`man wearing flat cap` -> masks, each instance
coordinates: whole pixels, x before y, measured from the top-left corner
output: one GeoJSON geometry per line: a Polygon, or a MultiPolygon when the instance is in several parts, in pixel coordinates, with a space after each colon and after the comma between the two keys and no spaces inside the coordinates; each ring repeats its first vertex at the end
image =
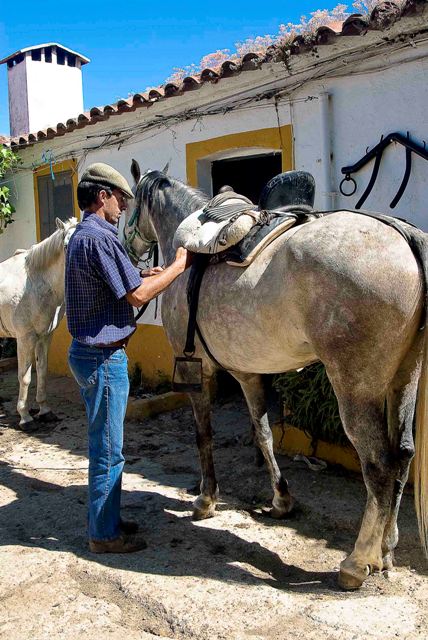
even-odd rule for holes
{"type": "Polygon", "coordinates": [[[125,553],[143,549],[146,545],[138,530],[137,523],[122,520],[120,516],[121,483],[124,458],[122,454],[123,428],[129,390],[126,345],[135,328],[133,306],[141,306],[161,293],[190,265],[191,259],[185,248],[178,249],[173,263],[164,269],[158,268],[150,271],[142,278],[140,272],[132,264],[118,238],[117,223],[133,194],[125,178],[111,166],[103,163],[89,165],[82,175],[77,192],[79,207],[84,213],[83,218],[70,240],[67,251],[65,276],[66,308],[68,328],[73,338],[69,353],[69,366],[80,388],[88,419],[89,463],[89,490],[88,529],[90,551],[97,553],[125,553]]]}

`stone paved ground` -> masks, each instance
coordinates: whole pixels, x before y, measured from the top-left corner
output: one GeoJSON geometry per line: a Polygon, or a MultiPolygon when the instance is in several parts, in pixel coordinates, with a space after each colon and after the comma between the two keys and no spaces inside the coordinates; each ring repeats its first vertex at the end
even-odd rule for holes
{"type": "Polygon", "coordinates": [[[86,495],[85,420],[73,380],[53,377],[49,383],[51,403],[62,421],[30,434],[19,431],[14,410],[17,391],[16,372],[0,373],[0,580],[0,638],[11,640],[71,638],[143,640],[156,637],[242,640],[304,638],[308,640],[401,639],[415,640],[428,638],[428,567],[419,547],[411,494],[406,494],[400,517],[401,542],[397,553],[397,568],[387,576],[372,576],[360,591],[346,594],[336,586],[338,563],[352,547],[365,500],[364,487],[359,477],[334,468],[317,474],[281,455],[278,460],[299,503],[294,518],[281,522],[265,519],[258,508],[267,503],[270,493],[266,470],[255,467],[252,447],[240,444],[248,430],[248,417],[240,399],[217,406],[214,415],[217,471],[222,494],[217,517],[197,524],[191,521],[191,505],[199,476],[190,410],[183,409],[141,422],[126,423],[126,471],[124,479],[123,508],[125,516],[135,518],[142,524],[149,545],[146,551],[131,555],[92,556],[86,548],[85,533],[86,495]]]}

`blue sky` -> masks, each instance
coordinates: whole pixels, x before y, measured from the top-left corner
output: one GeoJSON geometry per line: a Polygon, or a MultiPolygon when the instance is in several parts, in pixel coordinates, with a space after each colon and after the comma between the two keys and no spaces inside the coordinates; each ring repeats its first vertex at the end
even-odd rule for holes
{"type": "MultiPolygon", "coordinates": [[[[173,68],[198,63],[202,56],[218,49],[234,49],[234,43],[256,35],[277,34],[280,23],[297,22],[302,14],[309,16],[310,12],[319,9],[330,9],[337,5],[338,1],[322,0],[270,0],[266,3],[250,1],[180,2],[176,0],[115,2],[106,0],[102,3],[72,3],[49,0],[39,3],[22,0],[18,2],[9,2],[0,17],[0,59],[22,48],[46,42],[58,42],[90,58],[91,62],[83,68],[83,80],[85,109],[115,101],[132,93],[160,84],[172,73],[173,68]]],[[[9,134],[6,64],[0,67],[0,133],[9,134]]]]}

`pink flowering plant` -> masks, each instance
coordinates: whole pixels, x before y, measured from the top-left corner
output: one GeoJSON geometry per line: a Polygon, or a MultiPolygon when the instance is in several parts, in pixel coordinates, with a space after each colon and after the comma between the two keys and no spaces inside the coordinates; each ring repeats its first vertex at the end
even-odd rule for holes
{"type": "MultiPolygon", "coordinates": [[[[278,34],[250,37],[234,44],[236,50],[222,49],[206,55],[197,64],[193,63],[184,67],[176,68],[166,82],[178,83],[188,76],[195,76],[201,73],[205,68],[218,69],[225,60],[236,61],[240,59],[246,54],[252,52],[264,55],[269,47],[276,46],[284,51],[289,46],[296,36],[301,35],[310,42],[319,27],[324,26],[338,27],[351,13],[346,4],[339,4],[331,10],[322,9],[312,12],[309,17],[302,16],[298,24],[289,22],[279,25],[278,34]]],[[[352,11],[365,15],[369,15],[382,0],[355,0],[352,4],[352,11]]],[[[404,6],[405,0],[394,0],[399,7],[404,6]]]]}

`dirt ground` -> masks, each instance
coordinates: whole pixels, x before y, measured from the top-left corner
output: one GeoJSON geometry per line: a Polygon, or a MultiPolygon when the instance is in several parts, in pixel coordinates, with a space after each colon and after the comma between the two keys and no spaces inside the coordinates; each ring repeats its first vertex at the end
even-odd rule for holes
{"type": "Polygon", "coordinates": [[[245,408],[239,398],[215,406],[215,456],[221,496],[217,517],[198,523],[191,521],[191,506],[199,476],[190,409],[181,409],[146,421],[126,423],[126,472],[124,476],[123,514],[140,522],[148,542],[148,550],[130,555],[90,555],[86,545],[86,433],[84,413],[73,380],[52,377],[49,384],[52,407],[62,420],[30,434],[19,430],[15,410],[17,391],[16,372],[0,373],[0,637],[12,640],[71,638],[144,640],[149,638],[254,640],[265,639],[347,640],[384,638],[423,639],[428,638],[428,566],[419,547],[412,495],[405,494],[400,516],[401,537],[396,556],[397,568],[388,575],[371,576],[359,592],[342,592],[337,585],[338,564],[352,548],[365,501],[365,489],[359,477],[334,467],[318,473],[284,456],[277,457],[299,505],[293,518],[275,522],[260,514],[260,508],[270,500],[270,490],[266,469],[255,467],[253,447],[241,444],[250,426],[245,408]]]}

